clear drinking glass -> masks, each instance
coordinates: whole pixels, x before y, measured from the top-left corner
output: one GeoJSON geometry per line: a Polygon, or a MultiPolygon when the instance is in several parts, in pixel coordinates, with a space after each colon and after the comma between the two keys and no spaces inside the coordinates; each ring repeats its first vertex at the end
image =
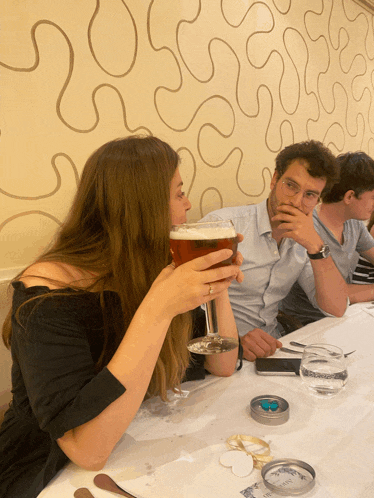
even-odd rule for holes
{"type": "MultiPolygon", "coordinates": [[[[187,223],[179,225],[173,225],[170,234],[170,248],[176,266],[187,262],[212,252],[227,248],[233,250],[233,255],[225,261],[211,267],[214,268],[231,264],[232,260],[236,253],[238,243],[236,231],[231,220],[194,223],[187,223]]],[[[219,336],[217,320],[215,300],[211,300],[206,305],[206,314],[207,334],[203,337],[196,338],[189,342],[187,347],[192,352],[203,354],[215,354],[229,351],[238,346],[238,339],[219,336]]]]}
{"type": "Polygon", "coordinates": [[[304,349],[300,367],[300,374],[303,384],[309,391],[313,395],[320,398],[327,398],[335,396],[343,389],[346,384],[348,376],[345,357],[342,350],[338,347],[327,344],[312,344],[305,347],[304,349]]]}

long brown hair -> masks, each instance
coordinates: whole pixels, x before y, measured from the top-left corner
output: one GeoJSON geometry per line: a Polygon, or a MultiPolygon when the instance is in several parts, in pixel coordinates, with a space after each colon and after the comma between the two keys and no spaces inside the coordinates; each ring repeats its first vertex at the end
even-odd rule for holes
{"type": "MultiPolygon", "coordinates": [[[[96,368],[101,369],[107,364],[123,337],[136,311],[159,273],[171,260],[169,251],[170,213],[170,184],[179,162],[179,156],[168,144],[153,136],[132,136],[108,142],[95,151],[86,162],[74,201],[66,220],[58,232],[53,245],[36,262],[48,261],[65,263],[74,267],[99,274],[94,288],[100,292],[103,311],[105,307],[104,290],[115,290],[120,296],[123,311],[124,329],[116,330],[116,337],[109,338],[104,318],[104,348],[96,368]]],[[[174,318],[168,331],[148,389],[148,395],[160,394],[165,400],[167,389],[174,389],[178,387],[188,365],[189,355],[186,345],[191,333],[191,320],[188,313],[174,318]]],[[[9,347],[11,340],[11,325],[9,316],[3,327],[3,341],[9,347]]],[[[110,317],[110,310],[103,315],[110,317]]]]}

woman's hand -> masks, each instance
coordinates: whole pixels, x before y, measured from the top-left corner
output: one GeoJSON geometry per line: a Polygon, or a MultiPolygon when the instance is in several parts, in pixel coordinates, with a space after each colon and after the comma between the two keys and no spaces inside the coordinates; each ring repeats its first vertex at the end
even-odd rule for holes
{"type": "Polygon", "coordinates": [[[177,315],[193,309],[217,297],[227,290],[233,280],[239,278],[241,273],[238,263],[228,266],[212,269],[208,268],[227,259],[232,255],[232,251],[228,249],[223,249],[195,259],[176,268],[171,265],[167,266],[160,274],[154,282],[147,296],[152,297],[160,301],[160,305],[164,305],[166,314],[172,318],[177,315]]]}

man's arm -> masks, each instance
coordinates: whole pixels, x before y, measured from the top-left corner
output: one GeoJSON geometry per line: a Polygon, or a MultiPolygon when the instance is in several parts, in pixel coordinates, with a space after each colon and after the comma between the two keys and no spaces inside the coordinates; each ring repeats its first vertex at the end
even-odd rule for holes
{"type": "MultiPolygon", "coordinates": [[[[348,284],[348,293],[351,305],[352,304],[360,302],[365,302],[374,300],[374,284],[348,284]]],[[[370,249],[361,253],[361,256],[368,260],[374,266],[374,247],[370,249]]]]}
{"type": "MultiPolygon", "coordinates": [[[[319,260],[310,260],[314,275],[316,292],[316,300],[319,307],[326,312],[337,317],[343,316],[347,307],[349,294],[348,291],[348,286],[338,270],[331,256],[327,258],[319,260]]],[[[323,241],[315,251],[316,253],[320,250],[323,244],[323,241]]],[[[308,252],[313,253],[307,249],[308,252]]]]}
{"type": "MultiPolygon", "coordinates": [[[[338,317],[343,316],[346,310],[348,301],[348,286],[344,279],[335,265],[331,256],[316,260],[311,260],[311,264],[313,271],[315,286],[315,296],[318,306],[327,313],[338,317]]],[[[305,248],[309,254],[313,254],[318,253],[324,244],[323,240],[315,230],[313,221],[312,212],[306,214],[294,207],[289,205],[281,205],[277,207],[279,213],[271,219],[274,221],[280,221],[279,229],[284,230],[283,237],[293,239],[305,248]]]]}

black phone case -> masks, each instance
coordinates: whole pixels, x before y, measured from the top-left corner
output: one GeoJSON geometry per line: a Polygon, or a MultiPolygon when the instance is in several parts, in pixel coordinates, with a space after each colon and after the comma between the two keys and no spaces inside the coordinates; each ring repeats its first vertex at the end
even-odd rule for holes
{"type": "Polygon", "coordinates": [[[257,358],[255,361],[256,373],[260,375],[299,375],[300,366],[301,360],[300,358],[257,358]]]}

